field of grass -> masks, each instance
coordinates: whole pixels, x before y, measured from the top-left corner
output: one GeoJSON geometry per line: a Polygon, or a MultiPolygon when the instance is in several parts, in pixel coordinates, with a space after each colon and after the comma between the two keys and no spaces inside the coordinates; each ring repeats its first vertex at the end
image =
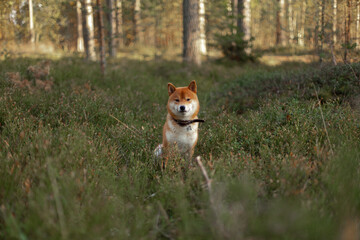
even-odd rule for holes
{"type": "Polygon", "coordinates": [[[31,58],[10,58],[0,62],[0,239],[270,239],[358,239],[360,235],[360,98],[360,64],[320,68],[312,64],[287,63],[274,67],[258,64],[236,66],[232,64],[210,62],[199,68],[185,66],[181,63],[168,61],[139,61],[127,59],[109,61],[107,75],[103,77],[96,63],[90,63],[75,57],[50,60],[50,76],[42,76],[52,84],[46,91],[27,69],[42,60],[31,58]],[[172,159],[165,170],[161,171],[152,151],[161,141],[161,129],[166,117],[167,83],[171,82],[178,86],[187,86],[191,80],[196,80],[201,107],[199,117],[207,121],[200,125],[199,140],[194,156],[200,155],[213,184],[209,193],[202,171],[194,161],[190,164],[180,158],[172,159]],[[8,72],[19,73],[22,82],[26,78],[30,83],[16,84],[8,72]]]}

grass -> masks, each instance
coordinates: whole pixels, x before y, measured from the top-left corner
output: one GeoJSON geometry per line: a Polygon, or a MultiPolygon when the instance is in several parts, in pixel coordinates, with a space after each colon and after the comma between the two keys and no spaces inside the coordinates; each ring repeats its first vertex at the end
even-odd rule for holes
{"type": "Polygon", "coordinates": [[[15,87],[7,80],[6,72],[20,72],[23,78],[32,79],[26,69],[41,59],[10,58],[0,62],[0,239],[335,239],[358,234],[360,211],[359,163],[360,157],[360,132],[358,106],[355,101],[359,93],[359,65],[319,68],[312,65],[290,63],[275,67],[253,64],[238,66],[208,62],[201,68],[190,68],[179,63],[168,61],[139,61],[127,59],[109,61],[107,77],[102,77],[98,65],[73,57],[52,60],[51,76],[54,83],[51,91],[15,87]],[[197,81],[201,106],[200,117],[207,122],[200,125],[200,139],[194,155],[200,155],[212,181],[212,196],[209,196],[201,170],[194,163],[190,165],[180,158],[172,160],[165,171],[160,171],[152,154],[153,150],[161,140],[161,129],[166,117],[167,83],[171,82],[178,86],[187,85],[193,78],[197,81]],[[315,88],[319,92],[320,102],[315,95],[315,88]]]}

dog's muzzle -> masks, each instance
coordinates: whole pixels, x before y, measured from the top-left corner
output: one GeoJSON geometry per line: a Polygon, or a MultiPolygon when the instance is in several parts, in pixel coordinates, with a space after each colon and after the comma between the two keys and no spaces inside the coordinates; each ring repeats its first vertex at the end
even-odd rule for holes
{"type": "Polygon", "coordinates": [[[186,107],[182,105],[179,107],[179,111],[182,112],[186,112],[186,107]]]}

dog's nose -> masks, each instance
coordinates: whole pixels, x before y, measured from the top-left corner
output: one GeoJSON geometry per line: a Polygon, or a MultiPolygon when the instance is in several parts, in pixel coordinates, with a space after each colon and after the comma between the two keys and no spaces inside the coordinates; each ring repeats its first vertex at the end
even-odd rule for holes
{"type": "Polygon", "coordinates": [[[185,111],[185,106],[181,105],[183,106],[180,106],[180,111],[185,111]]]}

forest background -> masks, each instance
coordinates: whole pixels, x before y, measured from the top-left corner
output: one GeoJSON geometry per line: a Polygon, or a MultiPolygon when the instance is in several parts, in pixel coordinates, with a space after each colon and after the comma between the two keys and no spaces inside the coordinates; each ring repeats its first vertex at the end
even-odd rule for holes
{"type": "Polygon", "coordinates": [[[175,0],[171,1],[159,0],[0,0],[0,239],[344,239],[360,239],[360,93],[359,34],[360,12],[359,0],[175,0]],[[201,156],[189,162],[175,155],[164,170],[158,159],[154,158],[153,151],[161,141],[162,127],[166,117],[167,83],[171,82],[178,86],[186,86],[192,80],[196,80],[201,108],[198,117],[206,121],[199,126],[199,139],[194,156],[201,156]]]}

